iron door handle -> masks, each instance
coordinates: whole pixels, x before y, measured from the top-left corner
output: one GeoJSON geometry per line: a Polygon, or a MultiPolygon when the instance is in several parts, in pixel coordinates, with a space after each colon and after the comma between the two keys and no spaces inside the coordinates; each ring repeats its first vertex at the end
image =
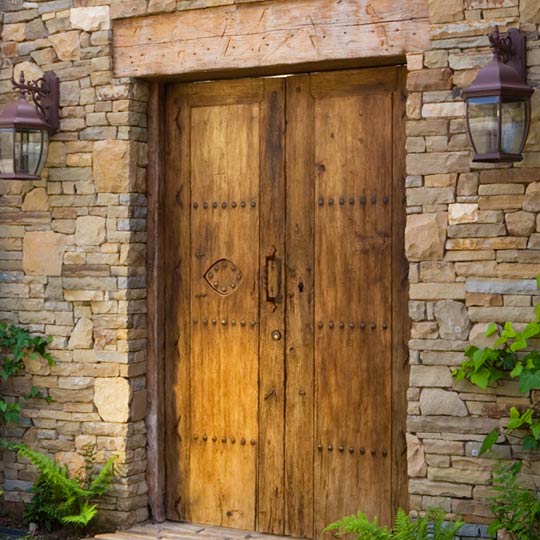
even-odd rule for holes
{"type": "Polygon", "coordinates": [[[266,297],[266,301],[273,304],[274,310],[276,309],[276,305],[282,301],[281,286],[282,277],[281,272],[282,264],[280,259],[276,255],[276,249],[274,246],[272,254],[266,257],[264,277],[264,281],[266,297]]]}

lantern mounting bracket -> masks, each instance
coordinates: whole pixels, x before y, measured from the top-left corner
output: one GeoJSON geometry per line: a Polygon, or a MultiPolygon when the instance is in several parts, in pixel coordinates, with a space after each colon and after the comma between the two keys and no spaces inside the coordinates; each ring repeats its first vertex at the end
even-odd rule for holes
{"type": "Polygon", "coordinates": [[[39,79],[26,82],[24,76],[24,72],[21,71],[18,83],[12,78],[13,87],[19,90],[21,97],[29,95],[48,126],[48,130],[51,135],[57,132],[60,126],[59,115],[59,80],[56,74],[51,71],[47,72],[39,79]]]}
{"type": "Polygon", "coordinates": [[[494,30],[490,33],[489,38],[490,45],[494,53],[499,60],[513,68],[520,77],[523,83],[526,83],[526,37],[522,32],[515,28],[511,28],[504,34],[500,34],[498,26],[495,26],[494,30]]]}

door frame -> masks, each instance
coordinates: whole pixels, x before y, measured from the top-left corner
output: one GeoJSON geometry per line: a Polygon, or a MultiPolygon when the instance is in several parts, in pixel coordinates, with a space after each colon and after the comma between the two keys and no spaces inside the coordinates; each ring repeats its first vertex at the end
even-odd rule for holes
{"type": "MultiPolygon", "coordinates": [[[[148,120],[147,225],[147,403],[146,425],[147,429],[147,468],[146,473],[149,503],[153,520],[163,523],[166,519],[165,423],[165,405],[166,393],[164,377],[165,369],[165,263],[165,177],[167,169],[166,142],[166,82],[153,80],[149,82],[148,120]]],[[[392,377],[392,395],[401,397],[393,400],[393,418],[402,425],[401,433],[393,432],[392,479],[392,507],[408,508],[408,482],[407,467],[400,467],[399,462],[406,453],[406,427],[408,375],[408,333],[409,321],[407,308],[408,294],[407,289],[408,263],[405,257],[404,240],[406,215],[405,210],[405,90],[406,68],[403,60],[395,66],[400,68],[399,82],[401,90],[397,94],[402,103],[394,107],[394,145],[402,150],[396,157],[393,170],[393,200],[402,202],[402,212],[395,212],[393,224],[393,238],[395,226],[400,232],[395,237],[401,242],[394,242],[392,265],[393,296],[402,309],[393,309],[393,325],[394,329],[392,351],[393,373],[402,375],[392,377]]],[[[308,73],[319,71],[334,71],[323,65],[326,69],[310,69],[308,73]]],[[[374,68],[389,64],[382,63],[363,67],[374,68]]],[[[243,77],[253,77],[252,73],[247,72],[243,77]]],[[[291,74],[289,70],[281,76],[291,74]]],[[[182,82],[187,82],[183,76],[182,82]]]]}

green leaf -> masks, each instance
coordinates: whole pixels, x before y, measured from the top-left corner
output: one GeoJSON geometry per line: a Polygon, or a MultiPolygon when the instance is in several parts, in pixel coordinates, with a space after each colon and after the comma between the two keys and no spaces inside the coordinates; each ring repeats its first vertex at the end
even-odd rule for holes
{"type": "Polygon", "coordinates": [[[524,370],[519,378],[519,391],[523,394],[528,394],[531,390],[540,388],[540,370],[535,371],[524,370]]]}
{"type": "Polygon", "coordinates": [[[494,334],[498,331],[498,328],[496,324],[494,323],[490,323],[487,328],[485,334],[486,337],[489,337],[494,334]]]}
{"type": "Polygon", "coordinates": [[[526,325],[524,329],[521,333],[524,338],[528,339],[532,338],[536,336],[540,333],[540,326],[537,322],[533,322],[526,325]]]}
{"type": "Polygon", "coordinates": [[[525,450],[533,450],[539,447],[539,445],[540,441],[534,437],[530,434],[528,434],[524,437],[522,447],[525,450]]]}
{"type": "Polygon", "coordinates": [[[520,362],[518,362],[514,368],[510,373],[510,376],[513,378],[519,377],[523,371],[523,364],[520,362]]]}
{"type": "Polygon", "coordinates": [[[510,337],[514,337],[516,336],[516,332],[511,322],[505,322],[503,328],[503,332],[507,334],[509,338],[510,337]]]}
{"type": "Polygon", "coordinates": [[[489,385],[491,373],[489,369],[483,368],[476,372],[471,375],[470,380],[473,384],[485,390],[489,385]]]}
{"type": "Polygon", "coordinates": [[[521,416],[521,418],[524,424],[531,425],[533,420],[533,414],[534,412],[532,408],[528,408],[521,416]]]}
{"type": "Polygon", "coordinates": [[[520,428],[523,424],[523,420],[517,408],[513,407],[511,407],[510,412],[510,419],[508,425],[508,429],[510,430],[514,430],[520,428]]]}
{"type": "Polygon", "coordinates": [[[518,409],[516,407],[512,406],[509,410],[511,420],[512,419],[516,419],[520,417],[520,413],[518,409]]]}
{"type": "Polygon", "coordinates": [[[494,429],[487,435],[482,443],[479,453],[479,457],[483,455],[487,452],[490,451],[497,440],[499,436],[499,429],[494,429]]]}
{"type": "Polygon", "coordinates": [[[534,422],[532,423],[531,424],[530,429],[532,436],[536,439],[540,439],[540,422],[534,422]]]}
{"type": "Polygon", "coordinates": [[[465,356],[470,359],[472,359],[474,355],[478,349],[479,348],[473,345],[469,345],[465,348],[464,352],[464,356],[465,356]]]}
{"type": "Polygon", "coordinates": [[[510,346],[510,350],[515,352],[521,350],[525,349],[527,346],[527,341],[520,335],[518,335],[518,336],[515,340],[510,346]]]}
{"type": "Polygon", "coordinates": [[[486,353],[486,349],[478,349],[474,354],[472,359],[473,367],[474,365],[474,370],[477,371],[483,366],[489,356],[486,353]]]}

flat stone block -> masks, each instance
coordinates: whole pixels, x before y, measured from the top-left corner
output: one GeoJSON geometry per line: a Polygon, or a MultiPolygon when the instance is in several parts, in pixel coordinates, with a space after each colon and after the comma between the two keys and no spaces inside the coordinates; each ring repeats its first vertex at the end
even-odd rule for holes
{"type": "Polygon", "coordinates": [[[468,279],[466,280],[466,292],[494,294],[533,294],[538,292],[536,281],[531,279],[523,280],[506,280],[500,279],[492,280],[468,279]]]}

